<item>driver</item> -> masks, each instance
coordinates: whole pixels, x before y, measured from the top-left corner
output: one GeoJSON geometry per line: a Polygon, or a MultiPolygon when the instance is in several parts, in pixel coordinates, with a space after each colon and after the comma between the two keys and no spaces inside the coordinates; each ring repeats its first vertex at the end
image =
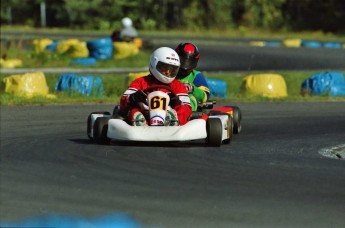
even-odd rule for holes
{"type": "Polygon", "coordinates": [[[122,96],[120,102],[120,108],[128,112],[128,121],[135,126],[143,126],[148,125],[149,116],[148,112],[148,108],[146,104],[147,93],[153,91],[142,92],[144,90],[153,86],[158,86],[157,90],[169,93],[174,92],[176,96],[170,99],[170,105],[172,109],[167,111],[166,124],[171,126],[184,125],[188,120],[192,112],[192,109],[190,103],[190,99],[184,86],[181,82],[175,79],[180,66],[180,60],[178,54],[172,49],[168,47],[162,47],[157,49],[152,53],[149,66],[150,74],[146,76],[135,79],[129,86],[122,96]],[[170,87],[171,91],[163,87],[165,86],[170,87]],[[158,88],[160,84],[163,88],[158,88]]]}
{"type": "Polygon", "coordinates": [[[181,64],[176,78],[184,84],[188,92],[191,102],[192,110],[196,112],[198,103],[203,103],[210,99],[210,90],[208,86],[207,82],[203,74],[199,71],[195,70],[197,66],[200,57],[200,53],[196,45],[187,42],[183,42],[178,45],[175,49],[179,56],[181,64]]]}

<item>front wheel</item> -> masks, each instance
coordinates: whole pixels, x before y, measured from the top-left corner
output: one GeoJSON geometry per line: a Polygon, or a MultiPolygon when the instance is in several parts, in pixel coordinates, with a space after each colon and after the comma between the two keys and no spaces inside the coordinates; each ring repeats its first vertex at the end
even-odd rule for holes
{"type": "Polygon", "coordinates": [[[208,118],[206,124],[206,129],[207,133],[206,144],[209,146],[217,147],[221,146],[222,142],[222,123],[220,119],[216,118],[208,118]]]}
{"type": "Polygon", "coordinates": [[[97,118],[94,124],[93,131],[93,138],[96,143],[101,144],[108,144],[110,143],[110,139],[107,137],[108,125],[109,118],[107,117],[101,117],[97,118]]]}
{"type": "Polygon", "coordinates": [[[87,119],[87,135],[90,140],[94,140],[93,139],[91,136],[91,130],[93,126],[92,125],[92,120],[91,118],[92,114],[97,114],[110,115],[110,113],[106,111],[97,111],[99,112],[94,112],[90,113],[87,119]]]}

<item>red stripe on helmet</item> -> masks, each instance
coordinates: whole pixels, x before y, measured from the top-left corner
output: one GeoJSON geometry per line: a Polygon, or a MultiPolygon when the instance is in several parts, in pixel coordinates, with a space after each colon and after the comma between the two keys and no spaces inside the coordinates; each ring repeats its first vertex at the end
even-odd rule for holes
{"type": "Polygon", "coordinates": [[[195,50],[194,45],[193,45],[189,43],[190,44],[186,44],[184,48],[184,51],[191,54],[194,53],[195,50]]]}

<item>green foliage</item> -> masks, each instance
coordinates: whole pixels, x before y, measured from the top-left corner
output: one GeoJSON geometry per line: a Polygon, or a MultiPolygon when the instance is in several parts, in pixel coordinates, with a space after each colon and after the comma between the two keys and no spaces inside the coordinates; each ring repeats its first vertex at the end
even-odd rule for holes
{"type": "Polygon", "coordinates": [[[268,29],[277,29],[281,28],[284,24],[284,19],[282,13],[282,7],[283,3],[287,0],[246,0],[245,3],[247,11],[247,21],[251,26],[258,27],[262,27],[268,29]]]}
{"type": "MultiPolygon", "coordinates": [[[[46,19],[48,27],[64,27],[84,29],[113,30],[121,29],[121,19],[126,16],[132,19],[135,27],[141,30],[152,30],[189,29],[194,31],[201,30],[219,30],[223,31],[241,26],[252,28],[260,28],[272,30],[319,30],[329,32],[345,32],[345,10],[343,0],[333,0],[327,1],[319,0],[215,0],[118,0],[45,0],[46,6],[46,19]]],[[[41,0],[1,0],[1,24],[39,26],[41,18],[40,11],[41,0]]]]}
{"type": "Polygon", "coordinates": [[[286,21],[287,26],[291,29],[295,31],[308,30],[321,30],[325,32],[345,32],[345,6],[343,0],[331,0],[327,1],[321,0],[316,0],[310,1],[306,0],[302,1],[294,0],[286,0],[284,4],[283,14],[286,21]]]}
{"type": "Polygon", "coordinates": [[[194,30],[198,30],[198,28],[202,28],[203,26],[203,20],[205,13],[204,8],[198,0],[193,0],[189,2],[189,6],[183,9],[183,15],[185,26],[189,29],[194,30]]]}
{"type": "Polygon", "coordinates": [[[157,22],[154,20],[150,18],[148,19],[143,21],[142,26],[143,29],[146,30],[154,30],[157,26],[157,22]]]}
{"type": "Polygon", "coordinates": [[[219,0],[215,1],[211,0],[207,0],[206,2],[206,6],[208,9],[206,10],[207,14],[206,20],[205,23],[205,27],[208,28],[213,29],[211,28],[216,28],[220,30],[226,29],[230,27],[234,24],[231,12],[231,9],[233,9],[234,0],[219,0]],[[224,9],[228,9],[229,10],[224,10],[224,9]]]}
{"type": "Polygon", "coordinates": [[[207,29],[214,29],[223,30],[233,26],[234,24],[231,12],[232,7],[234,3],[234,0],[221,0],[215,1],[209,0],[201,1],[195,0],[191,0],[184,9],[183,7],[182,14],[184,24],[183,25],[192,30],[207,29]],[[223,10],[228,9],[230,10],[223,10]]]}

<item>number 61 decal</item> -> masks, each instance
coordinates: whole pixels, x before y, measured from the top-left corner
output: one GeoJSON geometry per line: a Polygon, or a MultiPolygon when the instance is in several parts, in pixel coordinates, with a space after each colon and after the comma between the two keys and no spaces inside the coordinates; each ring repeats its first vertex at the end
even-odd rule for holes
{"type": "Polygon", "coordinates": [[[154,110],[157,109],[166,111],[167,109],[168,104],[167,102],[167,98],[163,96],[154,96],[152,97],[151,97],[149,102],[150,108],[150,110],[154,110]]]}

